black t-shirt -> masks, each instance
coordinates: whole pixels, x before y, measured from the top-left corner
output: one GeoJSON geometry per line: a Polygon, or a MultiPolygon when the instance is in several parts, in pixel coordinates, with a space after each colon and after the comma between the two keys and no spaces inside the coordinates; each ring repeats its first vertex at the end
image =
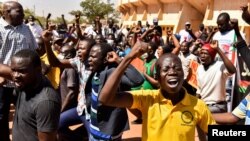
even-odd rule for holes
{"type": "Polygon", "coordinates": [[[23,91],[17,91],[18,97],[16,104],[15,114],[14,118],[13,127],[12,135],[13,133],[13,141],[38,141],[38,132],[52,132],[57,130],[59,122],[61,103],[60,96],[54,89],[46,78],[44,78],[42,82],[36,90],[28,94],[23,91]]]}
{"type": "Polygon", "coordinates": [[[162,27],[158,25],[157,26],[156,25],[154,29],[158,30],[156,31],[159,32],[160,36],[162,36],[162,27]]]}

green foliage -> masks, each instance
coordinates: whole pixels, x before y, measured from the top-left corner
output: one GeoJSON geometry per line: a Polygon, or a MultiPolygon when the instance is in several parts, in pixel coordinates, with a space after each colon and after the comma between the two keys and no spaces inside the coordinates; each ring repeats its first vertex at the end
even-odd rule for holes
{"type": "MultiPolygon", "coordinates": [[[[33,15],[35,18],[37,22],[37,24],[39,20],[40,22],[43,26],[44,27],[45,27],[46,21],[46,17],[35,15],[33,11],[30,9],[27,8],[25,9],[24,10],[25,17],[23,18],[28,19],[28,16],[33,15]]],[[[62,23],[63,23],[62,17],[57,17],[53,19],[50,19],[48,20],[54,23],[59,23],[57,24],[62,23]]],[[[68,22],[65,18],[67,24],[67,22],[68,22]]]]}
{"type": "MultiPolygon", "coordinates": [[[[80,21],[80,23],[86,23],[87,21],[86,17],[83,17],[83,15],[82,11],[78,10],[74,10],[68,13],[75,17],[75,15],[80,15],[81,16],[80,21]]],[[[68,23],[73,23],[76,21],[74,20],[73,20],[68,23]]]]}
{"type": "Polygon", "coordinates": [[[34,11],[33,11],[30,9],[27,8],[25,9],[24,10],[25,17],[23,18],[28,19],[28,16],[33,15],[34,17],[34,11]]]}
{"type": "MultiPolygon", "coordinates": [[[[62,17],[55,17],[57,18],[50,20],[54,23],[63,23],[63,21],[62,17]]],[[[68,23],[68,22],[65,18],[66,23],[68,23]]]]}
{"type": "Polygon", "coordinates": [[[71,11],[70,14],[74,15],[78,13],[79,12],[81,12],[81,15],[87,18],[90,24],[94,20],[96,16],[98,16],[102,19],[106,17],[108,16],[106,15],[113,13],[114,11],[114,7],[113,9],[112,4],[107,4],[103,2],[102,2],[99,0],[85,0],[80,3],[81,8],[82,6],[82,11],[71,11]]]}
{"type": "Polygon", "coordinates": [[[80,15],[80,16],[84,16],[83,15],[82,11],[78,10],[74,10],[68,13],[72,15],[73,16],[81,14],[80,15]]]}

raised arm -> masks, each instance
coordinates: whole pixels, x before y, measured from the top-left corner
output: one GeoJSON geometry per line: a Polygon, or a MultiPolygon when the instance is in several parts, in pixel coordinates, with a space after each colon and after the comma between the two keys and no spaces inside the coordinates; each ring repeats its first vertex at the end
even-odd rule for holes
{"type": "Polygon", "coordinates": [[[71,62],[67,59],[64,59],[60,60],[57,58],[52,50],[51,43],[50,43],[52,39],[52,35],[51,31],[47,30],[46,29],[43,33],[42,37],[43,37],[44,42],[46,51],[50,65],[54,67],[65,68],[70,68],[73,66],[69,63],[71,62]]]}
{"type": "Polygon", "coordinates": [[[9,66],[2,64],[0,64],[0,77],[3,77],[1,78],[12,80],[12,75],[11,77],[12,72],[11,68],[9,66]]]}
{"type": "Polygon", "coordinates": [[[250,24],[250,14],[248,10],[248,6],[246,5],[240,7],[242,11],[242,19],[249,24],[250,24]]]}
{"type": "Polygon", "coordinates": [[[49,12],[46,18],[46,23],[45,28],[46,30],[49,29],[49,20],[51,16],[51,12],[50,14],[49,12]]]}
{"type": "Polygon", "coordinates": [[[78,38],[79,39],[84,39],[84,37],[81,31],[80,26],[80,14],[76,14],[78,15],[75,15],[75,25],[76,23],[75,27],[76,25],[76,30],[78,38]]]}
{"type": "Polygon", "coordinates": [[[167,36],[171,37],[173,41],[175,47],[172,51],[171,53],[177,55],[179,54],[180,50],[180,44],[176,37],[175,36],[172,32],[172,30],[168,30],[170,31],[167,31],[167,36]]]}
{"type": "Polygon", "coordinates": [[[36,20],[42,29],[44,29],[44,27],[40,21],[40,20],[36,18],[35,20],[36,20]]]}
{"type": "Polygon", "coordinates": [[[66,29],[68,29],[67,24],[65,19],[64,14],[61,15],[63,23],[63,24],[66,29]]]}
{"type": "Polygon", "coordinates": [[[237,37],[237,41],[235,45],[235,46],[240,54],[242,58],[246,64],[249,69],[250,69],[250,50],[247,46],[246,42],[241,35],[238,24],[238,20],[236,19],[232,19],[231,22],[235,31],[236,37],[237,37]]]}
{"type": "Polygon", "coordinates": [[[236,69],[232,62],[228,59],[228,58],[221,50],[218,46],[218,41],[212,41],[211,46],[211,47],[215,49],[220,56],[223,61],[225,65],[227,70],[228,70],[229,73],[234,74],[236,71],[236,69]]]}
{"type": "Polygon", "coordinates": [[[133,47],[130,53],[126,56],[125,57],[118,66],[109,77],[106,82],[100,93],[99,100],[102,103],[106,105],[117,107],[131,107],[133,102],[133,100],[132,95],[128,92],[121,92],[117,94],[117,90],[123,74],[133,59],[137,57],[142,55],[145,51],[147,47],[147,44],[143,42],[139,41],[137,41],[135,45],[133,47]]]}
{"type": "Polygon", "coordinates": [[[75,44],[78,42],[78,38],[73,37],[72,35],[76,29],[75,26],[74,22],[73,25],[69,27],[67,32],[67,36],[68,37],[64,38],[63,43],[64,44],[68,43],[72,41],[74,45],[75,44]]]}
{"type": "Polygon", "coordinates": [[[198,39],[197,38],[192,31],[192,29],[190,28],[188,29],[187,30],[187,31],[193,39],[194,40],[198,39]]]}
{"type": "MultiPolygon", "coordinates": [[[[139,71],[131,65],[128,65],[128,66],[124,72],[121,78],[121,80],[119,84],[121,86],[119,90],[125,90],[123,89],[124,87],[126,91],[127,89],[127,85],[129,88],[133,87],[137,87],[142,85],[144,81],[144,79],[139,71]]],[[[116,52],[113,51],[108,53],[106,59],[107,57],[107,61],[111,63],[115,62],[116,64],[120,64],[121,60],[121,59],[116,52]]],[[[109,72],[110,73],[114,72],[113,71],[113,70],[109,72]]]]}
{"type": "Polygon", "coordinates": [[[209,33],[207,39],[206,37],[206,41],[204,42],[209,43],[214,35],[217,31],[217,27],[216,27],[214,28],[213,28],[212,32],[209,33]]]}
{"type": "Polygon", "coordinates": [[[153,31],[155,27],[156,26],[150,26],[148,30],[147,30],[141,35],[141,39],[145,39],[147,35],[149,35],[152,31],[153,33],[153,31]]]}

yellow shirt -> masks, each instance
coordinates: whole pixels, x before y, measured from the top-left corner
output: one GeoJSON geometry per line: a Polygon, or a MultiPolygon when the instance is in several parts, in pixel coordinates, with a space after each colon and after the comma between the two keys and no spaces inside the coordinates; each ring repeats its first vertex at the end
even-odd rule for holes
{"type": "Polygon", "coordinates": [[[196,125],[200,127],[203,131],[207,133],[209,124],[216,124],[206,104],[201,100],[191,95],[186,92],[183,100],[174,106],[170,100],[164,98],[159,90],[136,90],[131,92],[133,96],[133,104],[131,108],[136,108],[142,111],[143,118],[142,129],[142,141],[167,141],[165,140],[174,141],[195,141],[195,129],[196,125]]]}
{"type": "MultiPolygon", "coordinates": [[[[46,75],[47,77],[50,81],[53,87],[56,89],[58,88],[60,80],[60,68],[56,67],[51,67],[51,68],[47,74],[46,75]]],[[[47,65],[49,65],[48,56],[47,58],[47,53],[44,54],[44,55],[39,58],[47,65]]],[[[55,55],[57,55],[56,53],[55,55]]]]}

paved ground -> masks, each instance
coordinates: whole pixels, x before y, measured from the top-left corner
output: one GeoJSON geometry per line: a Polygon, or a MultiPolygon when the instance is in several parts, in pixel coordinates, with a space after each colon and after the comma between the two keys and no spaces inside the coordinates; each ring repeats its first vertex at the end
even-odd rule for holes
{"type": "Polygon", "coordinates": [[[140,141],[141,139],[141,132],[142,132],[141,128],[141,124],[131,124],[131,120],[132,121],[136,119],[135,116],[134,116],[128,111],[129,118],[130,122],[130,130],[125,132],[123,136],[123,140],[126,141],[140,141]]]}

